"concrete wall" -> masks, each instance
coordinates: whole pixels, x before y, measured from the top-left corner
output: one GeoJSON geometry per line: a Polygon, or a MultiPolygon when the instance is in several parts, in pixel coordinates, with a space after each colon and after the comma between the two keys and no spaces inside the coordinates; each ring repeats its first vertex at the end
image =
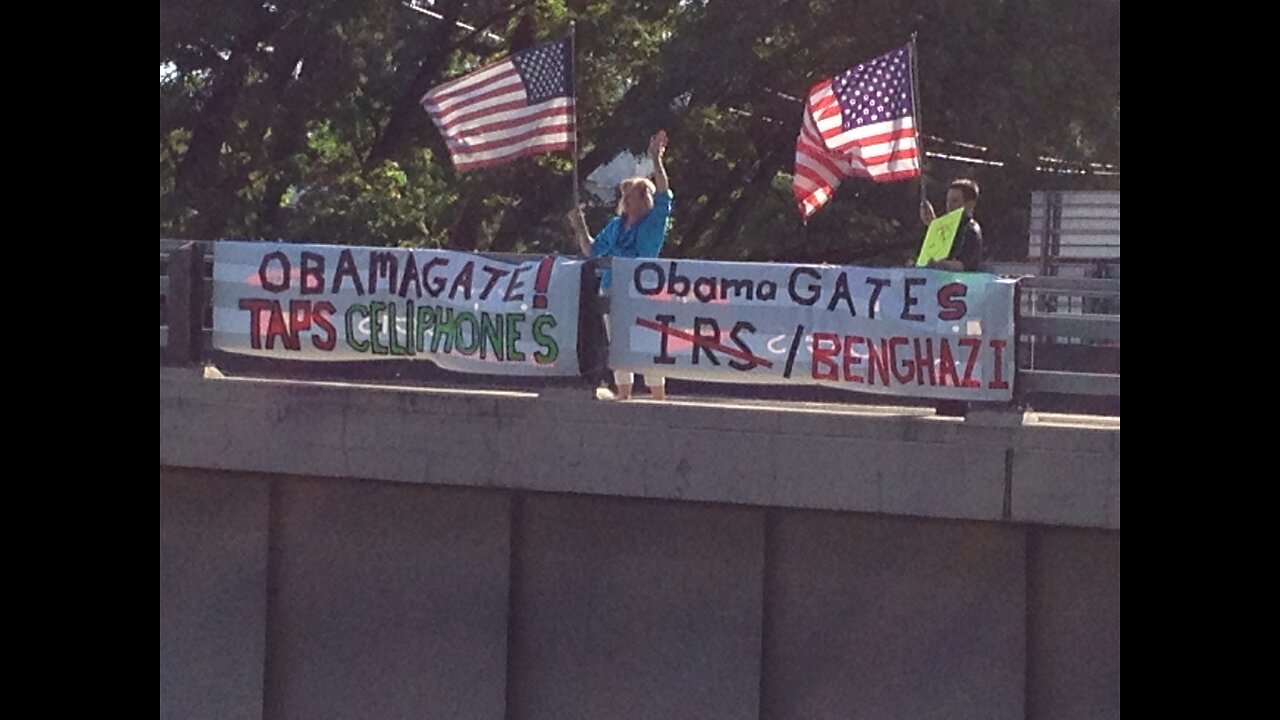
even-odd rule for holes
{"type": "Polygon", "coordinates": [[[273,718],[500,718],[504,717],[508,595],[509,497],[501,494],[355,481],[334,481],[290,478],[278,481],[278,522],[272,547],[273,579],[270,611],[267,708],[273,718]]]}
{"type": "Polygon", "coordinates": [[[1037,528],[1032,534],[1032,561],[1028,572],[1030,617],[1035,618],[1029,629],[1030,676],[1028,702],[1032,717],[1048,719],[1087,718],[1120,718],[1120,533],[1078,531],[1058,528],[1037,528]]]}
{"type": "Polygon", "coordinates": [[[756,512],[740,508],[582,497],[537,495],[528,497],[524,508],[511,664],[512,717],[535,719],[647,718],[651,719],[756,717],[761,654],[763,529],[756,512]]]}
{"type": "Polygon", "coordinates": [[[686,401],[665,404],[588,401],[586,391],[554,395],[513,392],[456,391],[250,380],[206,380],[186,372],[161,370],[161,465],[416,483],[861,512],[984,521],[1012,521],[1120,529],[1120,455],[1118,422],[1091,425],[1061,422],[1000,426],[920,414],[850,409],[764,406],[686,401]]]}
{"type": "Polygon", "coordinates": [[[775,541],[773,610],[767,632],[770,666],[764,681],[770,719],[822,717],[988,719],[1025,717],[1026,577],[1025,530],[990,524],[916,521],[848,514],[787,512],[779,519],[775,541]]]}
{"type": "Polygon", "coordinates": [[[268,521],[268,483],[261,478],[192,470],[169,472],[162,467],[160,481],[160,715],[162,719],[209,718],[244,719],[261,717],[265,658],[268,521]]]}
{"type": "Polygon", "coordinates": [[[206,380],[161,374],[161,718],[658,718],[971,717],[1092,718],[1119,717],[1119,430],[1058,426],[981,427],[928,418],[684,406],[616,405],[522,396],[475,395],[206,380]]]}

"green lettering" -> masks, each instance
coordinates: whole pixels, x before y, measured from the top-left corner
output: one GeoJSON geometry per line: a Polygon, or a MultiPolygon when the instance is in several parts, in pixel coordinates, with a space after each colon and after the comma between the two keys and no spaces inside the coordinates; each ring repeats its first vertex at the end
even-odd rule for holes
{"type": "Polygon", "coordinates": [[[380,337],[383,321],[387,307],[387,303],[380,301],[374,301],[369,304],[370,316],[370,336],[371,350],[372,354],[385,355],[389,354],[389,348],[381,342],[380,337]]]}
{"type": "Polygon", "coordinates": [[[484,359],[486,355],[486,345],[492,346],[494,358],[499,361],[505,360],[503,349],[504,345],[503,324],[504,317],[500,315],[495,316],[486,312],[481,312],[481,332],[482,336],[480,348],[480,358],[484,359]]]}
{"type": "Polygon", "coordinates": [[[473,312],[461,312],[456,317],[456,348],[459,353],[469,356],[475,353],[481,344],[480,324],[473,312]],[[471,331],[470,340],[464,343],[465,335],[463,331],[463,321],[469,323],[471,331]]]}
{"type": "Polygon", "coordinates": [[[362,304],[350,305],[345,314],[345,321],[346,337],[348,345],[353,349],[358,352],[364,353],[369,351],[369,341],[357,340],[355,334],[356,324],[354,320],[354,316],[359,314],[366,318],[369,316],[369,311],[367,306],[362,304]]]}
{"type": "MultiPolygon", "coordinates": [[[[390,345],[390,354],[394,356],[406,356],[410,354],[406,345],[401,343],[397,329],[397,315],[396,310],[397,304],[394,302],[389,302],[387,310],[388,326],[388,330],[390,345]]],[[[406,336],[411,329],[406,326],[406,336]]],[[[408,324],[408,319],[406,316],[406,324],[408,324]]]]}
{"type": "Polygon", "coordinates": [[[457,327],[453,308],[437,307],[435,329],[432,336],[431,353],[439,352],[443,341],[443,352],[448,355],[454,346],[454,336],[457,327]],[[444,313],[442,321],[441,314],[442,309],[444,313]]]}
{"type": "Polygon", "coordinates": [[[559,351],[558,345],[554,338],[542,331],[544,327],[555,328],[557,323],[552,315],[540,315],[534,320],[532,331],[535,342],[544,348],[533,355],[537,363],[542,365],[554,363],[558,357],[559,351]]]}
{"type": "Polygon", "coordinates": [[[417,327],[416,348],[417,352],[425,352],[426,332],[434,327],[435,319],[435,309],[433,308],[424,306],[417,309],[417,327]]]}
{"type": "Polygon", "coordinates": [[[525,321],[525,315],[521,313],[509,313],[506,317],[506,339],[507,361],[522,362],[526,360],[526,355],[522,352],[518,350],[518,342],[522,337],[519,325],[525,321]]]}

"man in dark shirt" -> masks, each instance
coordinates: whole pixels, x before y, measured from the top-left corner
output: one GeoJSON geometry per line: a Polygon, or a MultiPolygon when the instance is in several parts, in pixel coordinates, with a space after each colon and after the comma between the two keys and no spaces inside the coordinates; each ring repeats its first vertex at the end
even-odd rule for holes
{"type": "MultiPolygon", "coordinates": [[[[955,179],[949,186],[946,198],[946,213],[964,207],[963,218],[957,232],[947,259],[930,262],[929,268],[954,271],[977,271],[982,256],[982,239],[980,226],[973,216],[979,195],[979,188],[974,181],[967,179],[955,179]]],[[[936,217],[933,206],[925,199],[920,205],[920,217],[927,227],[936,217]]]]}
{"type": "MultiPolygon", "coordinates": [[[[982,240],[980,224],[972,217],[979,195],[979,188],[974,181],[967,179],[955,179],[949,185],[946,200],[946,211],[950,212],[963,207],[964,213],[947,259],[930,262],[929,267],[954,272],[965,271],[976,272],[982,256],[982,240]]],[[[962,401],[942,400],[936,403],[936,413],[942,416],[963,417],[967,414],[968,404],[962,401]]],[[[933,206],[926,200],[922,200],[919,214],[926,226],[936,218],[933,206]]]]}

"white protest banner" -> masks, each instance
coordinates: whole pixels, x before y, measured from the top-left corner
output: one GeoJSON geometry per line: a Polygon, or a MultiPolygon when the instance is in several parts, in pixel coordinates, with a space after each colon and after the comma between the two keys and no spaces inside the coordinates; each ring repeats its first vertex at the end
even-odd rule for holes
{"type": "Polygon", "coordinates": [[[548,256],[515,262],[450,251],[236,242],[222,241],[214,246],[214,348],[228,352],[305,360],[426,359],[450,371],[506,375],[578,375],[577,340],[581,260],[548,256]]]}
{"type": "Polygon", "coordinates": [[[611,368],[676,378],[744,383],[821,385],[871,393],[964,400],[1003,401],[1011,398],[1014,373],[1014,282],[986,274],[906,268],[879,268],[614,258],[610,306],[611,368]]]}

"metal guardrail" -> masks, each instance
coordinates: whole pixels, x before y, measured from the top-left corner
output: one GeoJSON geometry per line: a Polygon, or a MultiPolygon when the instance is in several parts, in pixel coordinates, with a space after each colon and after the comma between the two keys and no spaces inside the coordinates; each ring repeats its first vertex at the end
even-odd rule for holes
{"type": "Polygon", "coordinates": [[[212,310],[211,306],[212,252],[208,242],[160,239],[160,348],[163,358],[174,364],[198,363],[212,343],[212,310]]]}
{"type": "Polygon", "coordinates": [[[1035,276],[1021,279],[1019,286],[1025,290],[1044,291],[1095,295],[1120,294],[1120,279],[1085,278],[1069,277],[1043,277],[1035,276]]]}
{"type": "Polygon", "coordinates": [[[1120,339],[1120,317],[1060,315],[1033,315],[1020,318],[1020,331],[1025,334],[1029,334],[1052,337],[1067,337],[1088,340],[1100,340],[1119,343],[1120,339]]]}
{"type": "MultiPolygon", "coordinates": [[[[1016,383],[1018,404],[1027,405],[1029,396],[1043,394],[1119,399],[1118,347],[1120,340],[1120,318],[1118,312],[1101,314],[1083,312],[1090,299],[1119,304],[1120,279],[1033,276],[1018,279],[1020,302],[1016,304],[1015,327],[1020,340],[1016,383]],[[1041,347],[1068,344],[1098,345],[1116,351],[1116,372],[1098,372],[1083,368],[1037,367],[1036,360],[1041,347]],[[1036,303],[1036,296],[1081,299],[1079,311],[1074,303],[1036,303]]],[[[161,352],[168,363],[185,364],[200,362],[211,351],[212,329],[211,291],[212,249],[209,243],[160,240],[161,352]]],[[[599,315],[608,312],[608,297],[583,294],[587,311],[599,315]]],[[[511,254],[489,254],[507,260],[518,260],[524,256],[511,254]]],[[[591,262],[598,269],[608,266],[608,260],[603,258],[591,262]]]]}
{"type": "Polygon", "coordinates": [[[1120,398],[1119,352],[1120,338],[1120,317],[1119,312],[1120,280],[1070,277],[1027,277],[1019,280],[1020,303],[1015,322],[1019,338],[1019,366],[1015,386],[1023,403],[1032,393],[1114,398],[1120,398]],[[1079,368],[1037,368],[1037,359],[1046,354],[1045,349],[1064,344],[1074,344],[1114,349],[1115,364],[1114,372],[1100,372],[1079,368]],[[1081,302],[1057,302],[1064,297],[1081,302]],[[1054,302],[1040,302],[1044,297],[1053,298],[1054,302]]]}
{"type": "Polygon", "coordinates": [[[1120,397],[1120,376],[1116,374],[1107,374],[1020,369],[1016,381],[1022,394],[1047,393],[1068,395],[1120,397]]]}

